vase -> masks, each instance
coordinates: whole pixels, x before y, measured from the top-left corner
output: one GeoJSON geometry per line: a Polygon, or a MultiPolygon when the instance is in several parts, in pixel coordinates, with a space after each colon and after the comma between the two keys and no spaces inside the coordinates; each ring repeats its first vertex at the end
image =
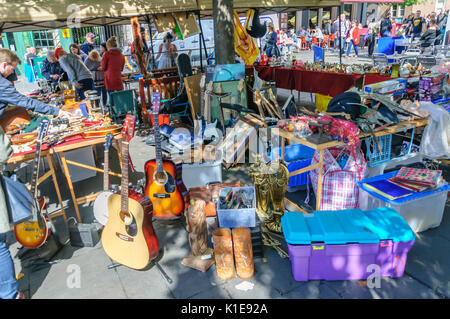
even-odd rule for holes
{"type": "Polygon", "coordinates": [[[234,260],[233,251],[232,234],[230,228],[220,228],[213,232],[213,236],[214,252],[216,264],[216,269],[217,275],[220,279],[225,280],[233,278],[235,273],[234,268],[234,260]]]}
{"type": "Polygon", "coordinates": [[[254,276],[254,267],[252,246],[251,235],[249,228],[242,227],[236,228],[232,230],[233,244],[236,268],[236,272],[239,278],[244,279],[248,279],[254,276]]]}

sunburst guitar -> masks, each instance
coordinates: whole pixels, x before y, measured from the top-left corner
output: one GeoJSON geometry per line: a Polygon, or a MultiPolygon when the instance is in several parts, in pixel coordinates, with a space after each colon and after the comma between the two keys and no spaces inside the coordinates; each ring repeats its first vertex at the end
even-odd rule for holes
{"type": "Polygon", "coordinates": [[[38,136],[37,136],[35,156],[33,164],[34,166],[31,184],[31,193],[35,203],[34,207],[32,209],[32,218],[16,225],[14,229],[15,236],[18,242],[23,246],[27,248],[37,248],[43,245],[48,239],[51,234],[52,224],[46,212],[49,201],[48,197],[37,198],[37,181],[39,169],[41,147],[42,139],[46,134],[50,120],[45,120],[41,122],[38,136]]]}
{"type": "Polygon", "coordinates": [[[159,249],[158,241],[153,228],[152,221],[152,204],[149,198],[133,189],[129,189],[128,182],[128,168],[129,164],[128,145],[134,133],[135,116],[127,115],[124,126],[122,142],[122,177],[120,194],[113,194],[109,196],[107,201],[108,211],[108,218],[102,233],[102,246],[109,257],[115,261],[130,268],[139,270],[144,268],[158,255],[159,249]]]}
{"type": "Polygon", "coordinates": [[[152,97],[153,111],[155,124],[154,126],[156,159],[147,161],[144,168],[146,177],[145,195],[152,201],[153,207],[153,217],[156,219],[175,219],[179,218],[184,210],[183,192],[186,190],[181,178],[181,165],[177,166],[171,161],[162,159],[162,155],[158,117],[161,96],[161,92],[154,92],[152,97]]]}

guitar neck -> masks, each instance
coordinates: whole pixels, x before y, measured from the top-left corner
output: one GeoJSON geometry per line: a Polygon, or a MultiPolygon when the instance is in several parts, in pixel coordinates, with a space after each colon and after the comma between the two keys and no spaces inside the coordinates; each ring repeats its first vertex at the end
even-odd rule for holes
{"type": "Polygon", "coordinates": [[[37,197],[37,182],[40,165],[40,163],[41,141],[39,139],[36,144],[35,157],[34,156],[33,167],[33,172],[31,182],[31,193],[34,199],[35,198],[37,197]]]}
{"type": "Polygon", "coordinates": [[[162,158],[161,141],[161,137],[159,125],[158,113],[154,113],[154,121],[155,125],[154,125],[155,145],[156,160],[157,166],[157,172],[163,172],[162,158]]]}
{"type": "Polygon", "coordinates": [[[127,142],[122,141],[122,169],[121,190],[121,211],[124,212],[128,212],[128,187],[129,181],[128,172],[129,160],[128,156],[129,152],[129,143],[127,142]]]}
{"type": "Polygon", "coordinates": [[[109,189],[109,150],[107,149],[105,149],[104,154],[104,169],[103,186],[103,190],[106,191],[109,189]]]}

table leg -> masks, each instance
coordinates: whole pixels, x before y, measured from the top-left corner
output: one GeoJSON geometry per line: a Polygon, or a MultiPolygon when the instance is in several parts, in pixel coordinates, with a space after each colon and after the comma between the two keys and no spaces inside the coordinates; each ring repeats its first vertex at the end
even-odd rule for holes
{"type": "Polygon", "coordinates": [[[53,163],[53,158],[49,153],[46,157],[49,164],[49,168],[52,176],[53,182],[57,195],[61,209],[62,214],[65,222],[67,221],[67,219],[62,201],[62,199],[56,176],[53,163]]]}
{"type": "Polygon", "coordinates": [[[281,139],[281,160],[283,160],[284,162],[285,156],[285,139],[283,136],[281,139]]]}
{"type": "Polygon", "coordinates": [[[316,210],[319,211],[320,209],[321,197],[323,178],[323,163],[324,153],[324,149],[321,149],[320,152],[319,168],[318,177],[317,193],[316,200],[316,210]]]}
{"type": "Polygon", "coordinates": [[[69,171],[66,160],[64,154],[64,152],[60,152],[61,161],[63,165],[64,173],[66,177],[69,188],[73,202],[75,209],[75,210],[77,217],[78,222],[80,223],[82,222],[80,214],[76,196],[75,195],[74,190],[69,171]]]}

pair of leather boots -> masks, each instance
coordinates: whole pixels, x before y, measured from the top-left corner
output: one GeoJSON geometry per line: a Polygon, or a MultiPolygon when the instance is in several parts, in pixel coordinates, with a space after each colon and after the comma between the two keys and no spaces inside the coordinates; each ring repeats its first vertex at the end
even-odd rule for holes
{"type": "Polygon", "coordinates": [[[235,264],[236,266],[236,272],[239,278],[246,279],[253,277],[254,273],[253,253],[250,229],[243,227],[232,229],[226,228],[220,228],[213,232],[213,241],[217,275],[220,279],[225,280],[233,278],[235,274],[235,264]]]}

